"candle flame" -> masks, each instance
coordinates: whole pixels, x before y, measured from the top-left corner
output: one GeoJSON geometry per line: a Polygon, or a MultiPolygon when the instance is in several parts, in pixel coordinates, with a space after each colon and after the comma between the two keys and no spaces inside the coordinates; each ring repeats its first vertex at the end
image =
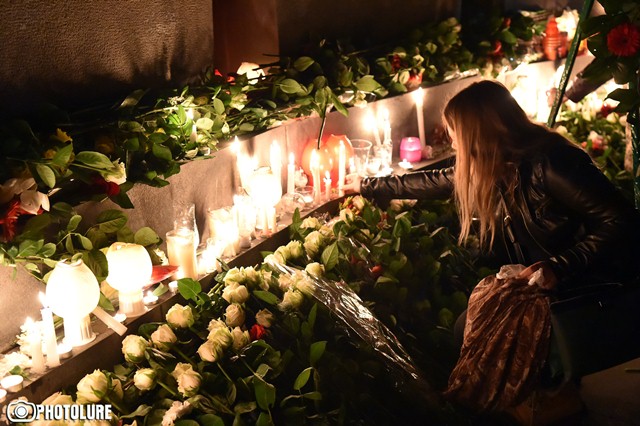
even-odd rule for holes
{"type": "Polygon", "coordinates": [[[420,108],[423,106],[423,90],[422,88],[418,88],[418,89],[412,92],[411,95],[417,106],[420,108]]]}
{"type": "Polygon", "coordinates": [[[377,130],[377,125],[375,117],[373,113],[369,113],[365,116],[364,121],[365,128],[369,130],[377,130]]]}
{"type": "Polygon", "coordinates": [[[237,136],[236,136],[233,143],[231,145],[231,151],[236,155],[238,155],[240,152],[240,142],[237,136]]]}

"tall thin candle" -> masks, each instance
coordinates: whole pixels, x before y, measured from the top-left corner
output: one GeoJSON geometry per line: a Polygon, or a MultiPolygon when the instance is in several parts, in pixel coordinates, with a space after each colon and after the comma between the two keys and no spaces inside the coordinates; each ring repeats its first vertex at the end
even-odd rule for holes
{"type": "Polygon", "coordinates": [[[370,113],[366,115],[365,120],[365,127],[371,131],[373,133],[376,145],[380,145],[381,143],[377,122],[375,116],[371,113],[370,113]]]}
{"type": "Polygon", "coordinates": [[[312,174],[313,186],[314,202],[319,202],[321,195],[321,188],[320,167],[318,153],[316,149],[313,149],[311,154],[310,161],[310,167],[312,174]]]}
{"type": "Polygon", "coordinates": [[[411,93],[416,104],[416,110],[418,127],[419,137],[421,145],[421,148],[424,148],[426,144],[425,131],[423,109],[423,90],[424,89],[420,88],[411,93]]]}
{"type": "Polygon", "coordinates": [[[25,323],[26,333],[26,339],[29,344],[32,363],[31,370],[35,373],[43,373],[45,370],[45,361],[42,349],[42,339],[40,327],[29,317],[28,317],[25,323]]]}

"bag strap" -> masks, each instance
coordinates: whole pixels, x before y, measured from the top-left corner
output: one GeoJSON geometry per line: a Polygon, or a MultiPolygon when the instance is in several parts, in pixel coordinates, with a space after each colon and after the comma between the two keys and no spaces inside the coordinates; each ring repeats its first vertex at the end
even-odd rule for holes
{"type": "Polygon", "coordinates": [[[502,191],[500,189],[498,190],[500,201],[500,203],[505,215],[503,222],[506,233],[511,243],[514,248],[516,256],[516,260],[521,264],[526,265],[526,261],[520,245],[516,238],[512,225],[512,219],[506,204],[502,191]]]}

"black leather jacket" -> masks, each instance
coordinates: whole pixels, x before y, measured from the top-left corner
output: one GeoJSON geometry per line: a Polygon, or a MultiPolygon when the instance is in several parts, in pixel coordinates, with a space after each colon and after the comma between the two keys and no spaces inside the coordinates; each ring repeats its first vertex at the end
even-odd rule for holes
{"type": "MultiPolygon", "coordinates": [[[[559,279],[559,289],[595,283],[628,281],[637,277],[640,266],[640,214],[616,189],[591,160],[587,153],[576,146],[568,144],[558,144],[534,157],[523,160],[517,168],[514,196],[505,196],[504,208],[500,208],[502,223],[507,215],[511,220],[516,242],[521,246],[525,265],[540,261],[548,261],[559,279]]],[[[379,178],[365,178],[361,185],[361,195],[378,199],[401,198],[445,198],[453,195],[453,167],[444,169],[420,171],[404,175],[379,178]]],[[[498,241],[502,240],[509,255],[503,262],[522,263],[515,254],[515,248],[504,227],[498,241]]]]}

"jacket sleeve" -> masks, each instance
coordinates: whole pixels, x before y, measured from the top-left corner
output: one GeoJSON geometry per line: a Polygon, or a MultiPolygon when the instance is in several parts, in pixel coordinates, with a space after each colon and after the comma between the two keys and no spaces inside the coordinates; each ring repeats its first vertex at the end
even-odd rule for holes
{"type": "Polygon", "coordinates": [[[362,180],[361,187],[361,194],[368,198],[375,198],[376,200],[405,199],[449,198],[453,192],[453,180],[454,170],[452,166],[448,168],[418,171],[410,173],[400,176],[394,175],[376,178],[366,178],[362,180]]]}
{"type": "Polygon", "coordinates": [[[585,229],[585,235],[572,246],[549,259],[552,268],[561,282],[584,272],[598,260],[617,256],[634,247],[640,226],[640,213],[622,195],[583,151],[576,149],[569,158],[550,157],[544,171],[545,187],[551,197],[582,219],[585,229]]]}

